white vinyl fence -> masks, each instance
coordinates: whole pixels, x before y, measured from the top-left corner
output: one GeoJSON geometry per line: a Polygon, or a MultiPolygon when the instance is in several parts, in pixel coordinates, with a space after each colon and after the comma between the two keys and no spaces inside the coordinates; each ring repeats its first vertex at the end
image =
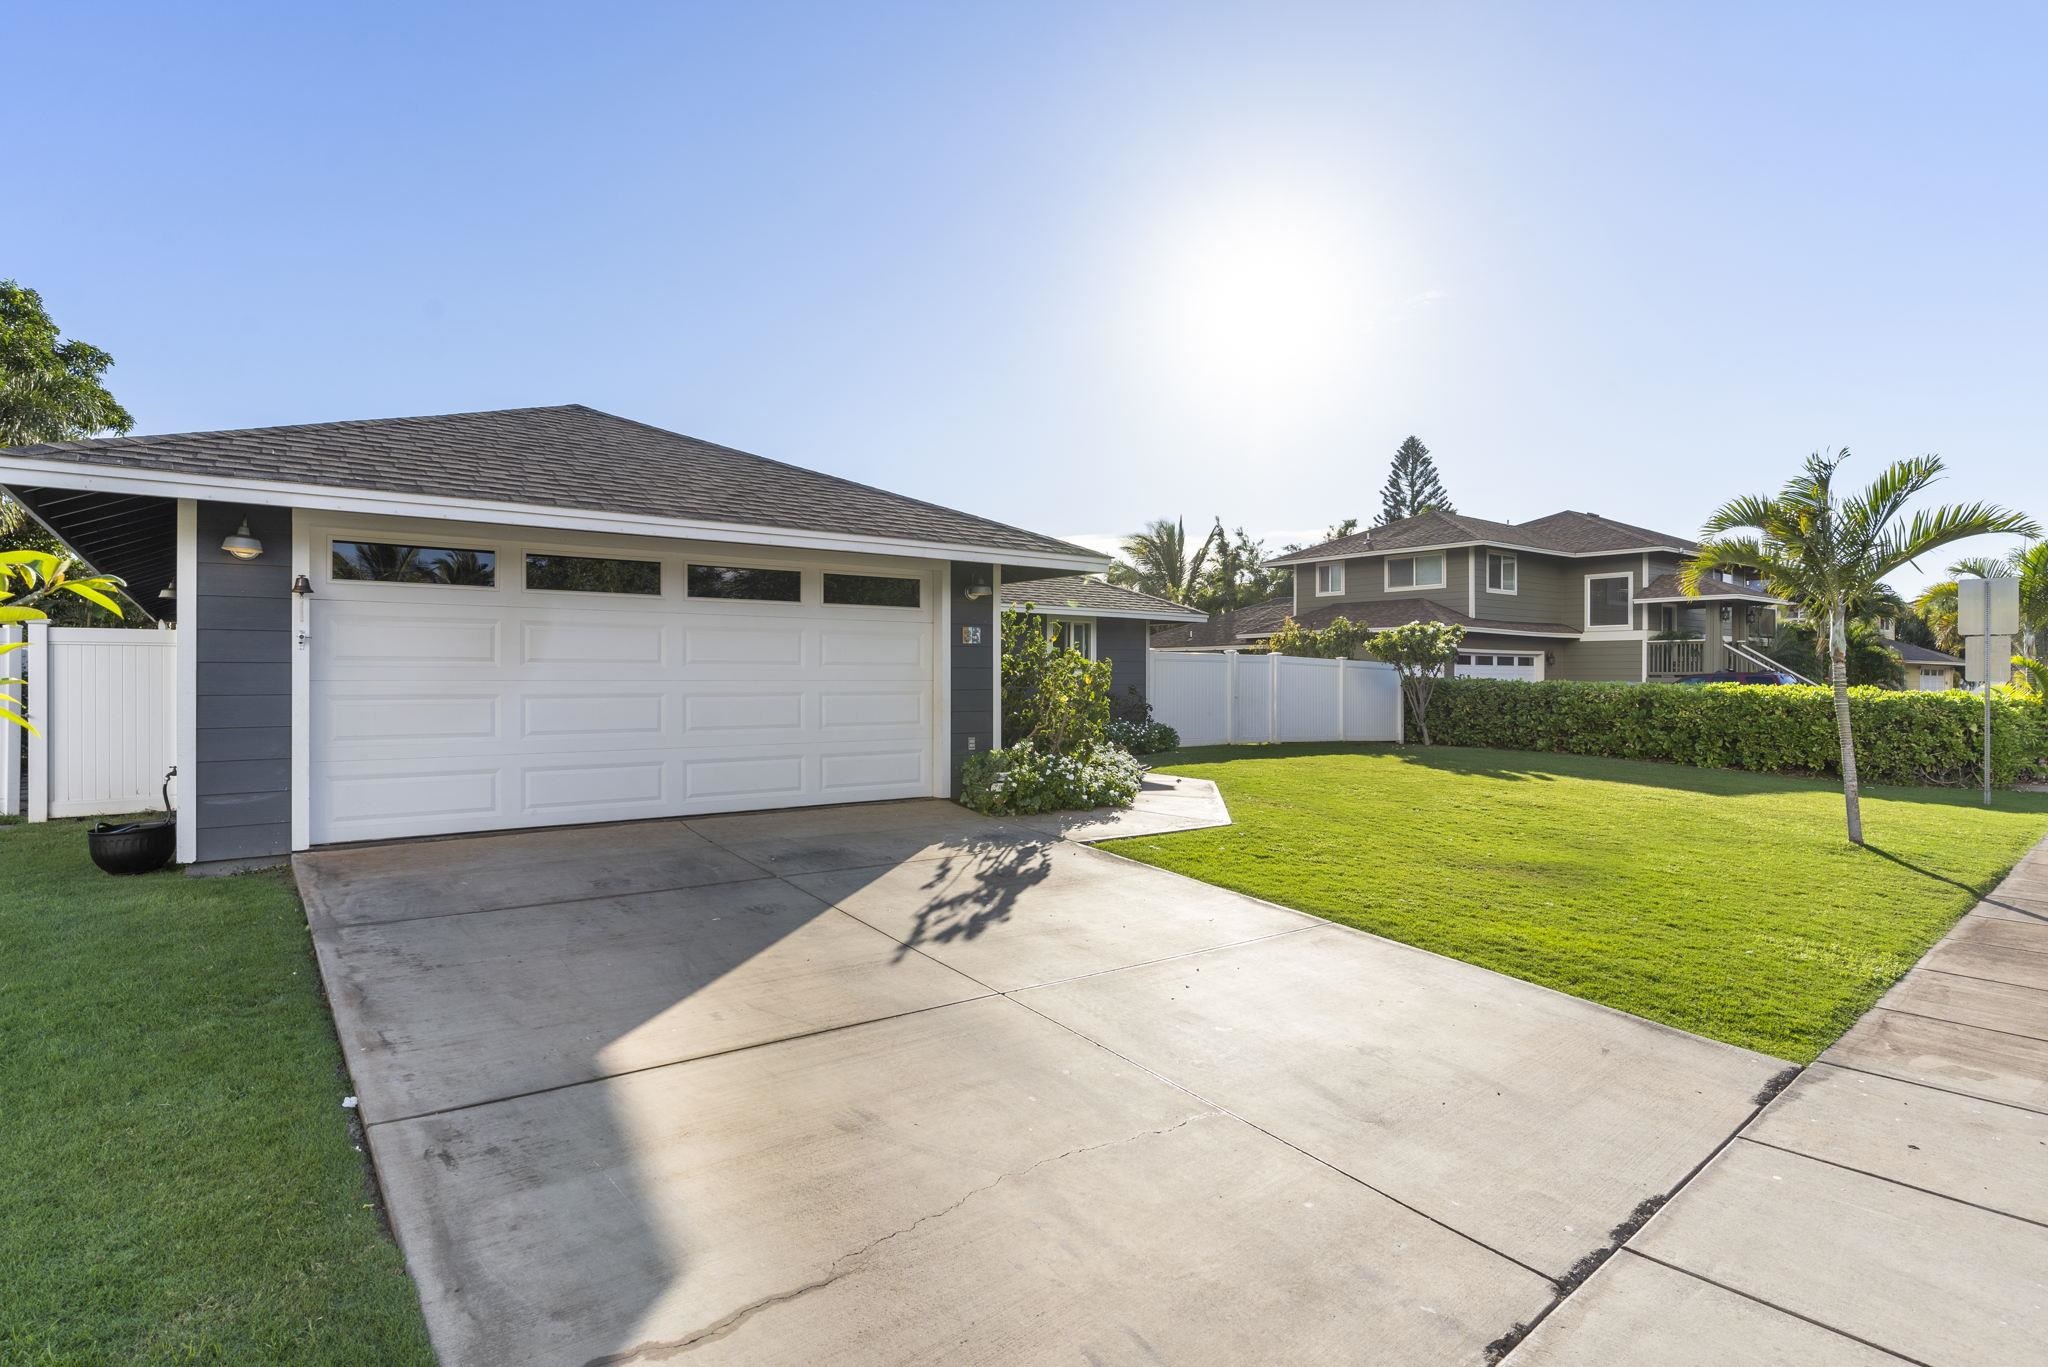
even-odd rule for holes
{"type": "Polygon", "coordinates": [[[1403,711],[1397,670],[1380,662],[1320,659],[1264,654],[1152,651],[1149,660],[1149,697],[1156,719],[1175,728],[1186,745],[1279,741],[1402,741],[1403,711]]]}
{"type": "MultiPolygon", "coordinates": [[[[161,809],[164,775],[176,761],[176,633],[171,630],[58,628],[34,622],[27,627],[29,648],[0,657],[5,674],[27,678],[27,714],[40,733],[29,736],[13,725],[0,726],[0,769],[11,776],[21,773],[21,744],[27,749],[26,812],[29,821],[161,809]]],[[[23,809],[8,780],[0,780],[0,800],[10,812],[23,809]]]]}

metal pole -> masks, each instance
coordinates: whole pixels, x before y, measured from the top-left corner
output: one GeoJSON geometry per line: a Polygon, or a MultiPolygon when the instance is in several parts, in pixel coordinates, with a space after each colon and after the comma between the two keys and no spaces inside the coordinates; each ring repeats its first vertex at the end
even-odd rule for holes
{"type": "Polygon", "coordinates": [[[1982,791],[1983,804],[1988,807],[1992,802],[1992,753],[1991,654],[1992,635],[1991,608],[1992,584],[1990,578],[1982,579],[1984,606],[1983,624],[1985,629],[1984,646],[1982,653],[1984,678],[1980,681],[1983,694],[1984,714],[1982,791]]]}

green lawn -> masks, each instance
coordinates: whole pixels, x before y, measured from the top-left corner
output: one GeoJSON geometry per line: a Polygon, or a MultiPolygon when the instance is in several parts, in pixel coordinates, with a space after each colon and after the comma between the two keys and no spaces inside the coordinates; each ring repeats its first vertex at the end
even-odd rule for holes
{"type": "Polygon", "coordinates": [[[1988,811],[1973,791],[1883,788],[1864,792],[1865,850],[1845,841],[1840,790],[1827,783],[1646,763],[1475,749],[1284,745],[1186,750],[1161,758],[1160,769],[1218,781],[1236,824],[1226,828],[1113,842],[1114,852],[1660,1021],[1797,1062],[1813,1060],[2048,829],[2048,795],[2000,793],[1988,811]]]}
{"type": "Polygon", "coordinates": [[[81,822],[0,826],[0,1188],[7,1192],[0,1227],[0,1363],[432,1363],[414,1290],[396,1248],[382,1233],[340,1102],[346,1088],[298,902],[281,873],[196,881],[174,872],[117,880],[90,866],[81,822]]]}

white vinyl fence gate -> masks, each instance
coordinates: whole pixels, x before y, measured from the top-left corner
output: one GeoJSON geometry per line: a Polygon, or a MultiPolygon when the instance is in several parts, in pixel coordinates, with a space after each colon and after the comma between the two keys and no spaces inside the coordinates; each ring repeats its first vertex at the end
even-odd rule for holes
{"type": "Polygon", "coordinates": [[[176,761],[176,634],[175,630],[64,628],[31,622],[27,627],[28,649],[0,656],[0,675],[27,678],[27,714],[40,733],[31,735],[10,724],[0,724],[0,811],[25,812],[30,821],[161,809],[164,776],[176,761]],[[23,745],[26,752],[26,794],[21,793],[23,745]]]}
{"type": "Polygon", "coordinates": [[[1405,732],[1398,671],[1385,663],[1256,654],[1154,651],[1149,652],[1149,696],[1155,719],[1175,728],[1184,745],[1281,741],[1401,742],[1405,732]]]}

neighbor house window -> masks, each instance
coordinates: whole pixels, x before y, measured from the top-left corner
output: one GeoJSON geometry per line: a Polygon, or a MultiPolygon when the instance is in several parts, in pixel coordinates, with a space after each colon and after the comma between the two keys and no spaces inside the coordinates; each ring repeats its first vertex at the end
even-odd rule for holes
{"type": "Polygon", "coordinates": [[[486,587],[495,586],[495,553],[491,551],[358,541],[335,541],[331,547],[331,577],[338,581],[372,581],[486,587]]]}
{"type": "Polygon", "coordinates": [[[688,564],[686,571],[686,593],[693,598],[730,599],[794,603],[801,601],[801,574],[798,570],[752,568],[714,565],[688,564]]]}
{"type": "Polygon", "coordinates": [[[1048,638],[1056,648],[1071,649],[1090,658],[1094,658],[1094,623],[1090,621],[1079,621],[1060,619],[1049,619],[1047,626],[1048,638]]]}
{"type": "Polygon", "coordinates": [[[1632,619],[1632,580],[1629,574],[1587,576],[1587,628],[1627,629],[1632,619]]]}
{"type": "Polygon", "coordinates": [[[1488,553],[1486,559],[1486,586],[1488,591],[1507,594],[1517,594],[1518,567],[1516,554],[1508,553],[1488,553]]]}
{"type": "Polygon", "coordinates": [[[656,596],[661,593],[661,568],[659,562],[649,561],[528,553],[525,557],[525,585],[528,590],[565,591],[656,596]]]}
{"type": "Polygon", "coordinates": [[[1420,555],[1388,558],[1385,562],[1385,581],[1387,589],[1424,588],[1439,588],[1445,585],[1445,556],[1440,552],[1420,555]]]}
{"type": "Polygon", "coordinates": [[[1345,579],[1345,568],[1343,562],[1323,562],[1316,565],[1316,593],[1323,596],[1338,595],[1344,591],[1345,579]]]}
{"type": "Polygon", "coordinates": [[[888,576],[826,573],[823,577],[823,594],[825,604],[915,608],[921,605],[921,579],[888,576]]]}

